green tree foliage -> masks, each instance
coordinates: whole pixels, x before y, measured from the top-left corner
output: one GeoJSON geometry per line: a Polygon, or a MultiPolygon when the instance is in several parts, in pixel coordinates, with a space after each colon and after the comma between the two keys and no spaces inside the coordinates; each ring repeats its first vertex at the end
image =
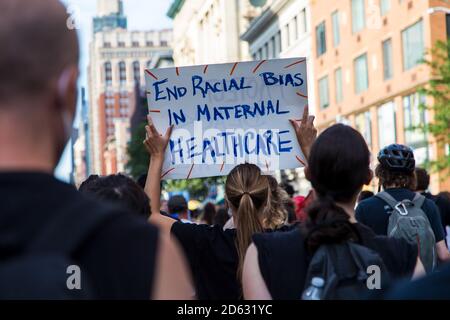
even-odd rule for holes
{"type": "Polygon", "coordinates": [[[148,169],[149,161],[149,154],[147,153],[143,144],[143,141],[145,137],[145,127],[146,123],[142,122],[134,131],[132,135],[131,139],[128,145],[128,155],[129,159],[127,164],[127,168],[132,176],[137,179],[141,175],[147,173],[148,169]]]}
{"type": "Polygon", "coordinates": [[[435,160],[428,163],[428,167],[433,171],[443,173],[444,177],[449,176],[450,172],[450,58],[450,41],[444,42],[438,41],[435,46],[431,51],[431,55],[432,59],[426,60],[423,62],[431,68],[432,77],[427,86],[420,89],[420,93],[432,98],[433,101],[428,105],[422,105],[421,108],[431,111],[433,115],[433,120],[428,123],[424,123],[417,127],[424,132],[429,133],[435,138],[439,150],[445,150],[443,155],[439,157],[435,160]]]}

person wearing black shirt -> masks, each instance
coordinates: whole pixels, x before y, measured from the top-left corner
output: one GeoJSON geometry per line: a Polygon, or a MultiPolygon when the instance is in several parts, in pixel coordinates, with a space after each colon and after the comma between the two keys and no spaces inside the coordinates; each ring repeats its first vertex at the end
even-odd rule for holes
{"type": "Polygon", "coordinates": [[[197,298],[202,299],[216,299],[234,300],[242,298],[241,280],[244,256],[253,235],[258,232],[284,231],[290,228],[284,225],[287,219],[285,210],[277,210],[282,203],[270,203],[271,186],[267,177],[262,174],[260,168],[253,164],[242,164],[235,167],[228,175],[225,188],[227,202],[233,213],[235,228],[223,230],[220,226],[199,225],[176,222],[159,214],[160,184],[161,171],[165,152],[173,127],[168,128],[165,135],[159,135],[149,116],[149,124],[146,128],[147,136],[144,142],[147,149],[151,156],[151,160],[148,173],[148,178],[145,189],[150,198],[152,212],[150,220],[176,237],[182,245],[192,270],[197,298]]]}
{"type": "MultiPolygon", "coordinates": [[[[375,173],[378,178],[383,189],[397,201],[407,200],[413,200],[416,195],[414,191],[416,188],[416,178],[414,173],[415,165],[414,156],[411,149],[402,145],[393,144],[382,149],[378,156],[379,163],[376,168],[375,173]]],[[[378,235],[387,235],[390,213],[392,209],[386,202],[375,196],[360,202],[356,210],[356,219],[361,223],[369,227],[378,235]]],[[[425,199],[421,208],[427,216],[432,230],[435,236],[437,256],[441,262],[450,261],[450,255],[445,242],[445,234],[440,215],[439,210],[434,202],[429,199],[425,199]]]]}
{"type": "Polygon", "coordinates": [[[253,243],[248,249],[244,265],[243,286],[245,299],[300,299],[305,286],[305,280],[310,259],[321,245],[343,243],[349,241],[356,242],[378,253],[392,278],[411,277],[415,271],[417,275],[423,273],[423,266],[418,258],[417,246],[408,243],[402,239],[393,239],[376,235],[368,228],[358,223],[355,218],[354,207],[358,196],[364,184],[369,184],[372,178],[370,167],[370,153],[364,139],[359,132],[348,126],[337,124],[326,129],[313,144],[308,157],[308,165],[305,169],[305,176],[311,183],[317,198],[307,209],[308,217],[304,225],[289,232],[277,234],[258,234],[253,236],[253,243]]]}
{"type": "MultiPolygon", "coordinates": [[[[192,292],[186,267],[180,252],[171,241],[145,220],[117,207],[111,207],[86,198],[73,187],[55,179],[52,174],[69,138],[76,107],[79,50],[76,31],[67,28],[68,15],[65,7],[57,0],[28,1],[24,0],[1,0],[0,5],[0,41],[3,47],[0,59],[0,274],[2,281],[0,296],[14,298],[15,292],[5,292],[6,280],[3,273],[13,261],[19,261],[21,257],[30,256],[34,258],[59,254],[62,243],[68,243],[78,234],[83,233],[83,221],[100,219],[92,233],[70,253],[70,258],[81,270],[81,291],[88,283],[92,299],[186,299],[191,297],[192,292]],[[39,254],[31,251],[43,234],[59,236],[54,242],[39,248],[39,254]]],[[[35,288],[26,280],[33,275],[28,274],[21,277],[21,283],[10,283],[18,292],[25,288],[32,290],[35,298],[46,298],[55,293],[47,291],[46,285],[35,288]]],[[[38,266],[32,273],[42,284],[46,284],[46,277],[52,277],[51,271],[38,266]]],[[[66,275],[66,266],[62,274],[66,275]]]]}

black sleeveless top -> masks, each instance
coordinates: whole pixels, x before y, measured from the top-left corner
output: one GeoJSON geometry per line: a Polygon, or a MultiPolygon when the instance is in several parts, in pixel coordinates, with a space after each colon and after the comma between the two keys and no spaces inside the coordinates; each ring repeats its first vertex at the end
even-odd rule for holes
{"type": "MultiPolygon", "coordinates": [[[[253,236],[253,241],[258,250],[258,261],[262,276],[271,295],[274,300],[296,300],[300,299],[305,286],[305,280],[307,272],[309,256],[306,251],[304,237],[299,227],[294,229],[288,232],[278,233],[258,234],[253,236]]],[[[417,257],[417,246],[408,243],[404,240],[378,236],[369,228],[361,224],[354,224],[360,234],[363,245],[377,252],[383,260],[392,278],[411,277],[415,268],[417,257]]]]}

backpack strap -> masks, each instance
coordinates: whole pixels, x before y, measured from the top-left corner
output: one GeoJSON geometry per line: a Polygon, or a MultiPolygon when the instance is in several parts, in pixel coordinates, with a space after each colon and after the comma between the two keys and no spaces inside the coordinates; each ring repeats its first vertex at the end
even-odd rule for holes
{"type": "Polygon", "coordinates": [[[97,205],[95,202],[80,201],[68,207],[66,207],[49,221],[46,228],[37,235],[28,248],[28,251],[42,253],[61,253],[69,256],[73,254],[100,226],[117,215],[117,211],[115,215],[109,206],[97,205]]]}
{"type": "Polygon", "coordinates": [[[384,191],[376,194],[375,196],[387,203],[393,210],[399,202],[388,193],[389,192],[384,191]]]}
{"type": "Polygon", "coordinates": [[[412,201],[412,202],[414,205],[416,207],[420,209],[423,205],[426,199],[425,196],[422,195],[418,193],[417,192],[415,196],[412,201]]]}

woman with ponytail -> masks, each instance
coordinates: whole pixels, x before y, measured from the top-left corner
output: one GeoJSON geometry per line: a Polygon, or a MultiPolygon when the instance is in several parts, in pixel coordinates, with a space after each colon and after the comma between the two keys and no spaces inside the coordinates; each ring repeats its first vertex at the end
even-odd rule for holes
{"type": "MultiPolygon", "coordinates": [[[[369,184],[372,178],[372,172],[369,167],[370,161],[370,153],[364,139],[359,132],[348,126],[337,124],[325,130],[311,146],[305,176],[311,183],[314,190],[316,199],[307,209],[307,219],[303,225],[289,232],[269,234],[258,234],[253,236],[253,242],[248,249],[244,263],[243,278],[244,297],[248,299],[300,299],[305,286],[305,281],[310,260],[319,247],[326,244],[338,244],[350,241],[366,247],[376,252],[381,258],[392,278],[407,277],[423,272],[423,267],[417,257],[417,247],[399,239],[394,239],[376,235],[367,227],[356,222],[354,209],[357,198],[364,184],[369,184]]],[[[302,125],[294,125],[298,135],[302,135],[302,125]]]]}
{"type": "MultiPolygon", "coordinates": [[[[242,298],[242,291],[241,280],[244,260],[247,249],[252,241],[252,236],[257,233],[288,229],[285,225],[286,217],[282,210],[271,210],[272,192],[268,177],[263,175],[258,166],[251,164],[241,164],[232,169],[227,178],[225,186],[225,196],[227,204],[233,215],[234,228],[223,230],[221,226],[198,225],[178,222],[159,213],[161,168],[164,160],[164,154],[171,132],[171,127],[163,137],[156,130],[150,119],[147,128],[147,137],[144,143],[151,156],[151,160],[145,190],[150,199],[152,214],[150,221],[160,226],[162,230],[172,234],[180,242],[191,268],[193,278],[196,298],[204,300],[209,299],[237,300],[242,298]]],[[[278,203],[275,199],[273,203],[278,203]]]]}

